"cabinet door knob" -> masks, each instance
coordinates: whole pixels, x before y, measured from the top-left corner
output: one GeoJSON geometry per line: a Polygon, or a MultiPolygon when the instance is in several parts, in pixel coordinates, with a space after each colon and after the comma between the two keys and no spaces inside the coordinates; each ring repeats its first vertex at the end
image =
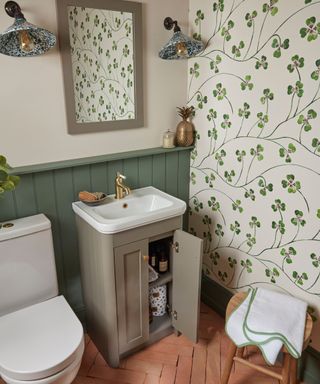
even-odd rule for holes
{"type": "Polygon", "coordinates": [[[147,262],[149,261],[149,256],[148,255],[144,255],[143,258],[144,261],[147,262]]]}

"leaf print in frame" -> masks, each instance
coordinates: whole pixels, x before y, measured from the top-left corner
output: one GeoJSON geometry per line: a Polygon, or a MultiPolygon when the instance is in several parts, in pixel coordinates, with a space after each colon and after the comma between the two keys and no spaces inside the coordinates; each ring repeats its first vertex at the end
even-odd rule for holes
{"type": "Polygon", "coordinates": [[[119,0],[111,0],[106,3],[99,0],[62,0],[57,3],[60,40],[61,46],[68,128],[68,132],[72,134],[100,131],[111,129],[143,127],[142,47],[141,4],[119,0]]]}

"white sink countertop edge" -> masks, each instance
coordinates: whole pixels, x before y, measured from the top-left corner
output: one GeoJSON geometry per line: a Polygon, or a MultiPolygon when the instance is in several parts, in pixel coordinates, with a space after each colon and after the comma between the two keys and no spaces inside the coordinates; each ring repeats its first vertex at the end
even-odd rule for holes
{"type": "MultiPolygon", "coordinates": [[[[129,217],[123,217],[115,219],[105,219],[100,216],[101,220],[98,220],[99,215],[95,213],[94,217],[89,214],[90,209],[94,208],[87,205],[80,201],[74,202],[72,204],[73,211],[95,229],[99,232],[105,234],[114,234],[160,221],[183,215],[186,210],[186,204],[185,202],[154,187],[144,187],[132,191],[132,194],[122,199],[123,203],[130,200],[130,197],[134,197],[135,193],[140,194],[143,192],[147,192],[161,196],[169,200],[173,203],[173,206],[167,207],[159,210],[129,217]]],[[[108,196],[114,200],[115,202],[114,195],[108,196]]]]}

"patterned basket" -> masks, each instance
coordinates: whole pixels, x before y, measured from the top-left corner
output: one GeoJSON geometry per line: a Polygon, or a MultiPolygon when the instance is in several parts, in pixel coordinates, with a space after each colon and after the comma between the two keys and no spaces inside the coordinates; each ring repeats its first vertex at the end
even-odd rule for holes
{"type": "Polygon", "coordinates": [[[159,286],[153,287],[149,289],[149,301],[151,305],[152,311],[153,316],[162,316],[166,313],[167,297],[167,287],[166,285],[163,285],[159,286]]]}

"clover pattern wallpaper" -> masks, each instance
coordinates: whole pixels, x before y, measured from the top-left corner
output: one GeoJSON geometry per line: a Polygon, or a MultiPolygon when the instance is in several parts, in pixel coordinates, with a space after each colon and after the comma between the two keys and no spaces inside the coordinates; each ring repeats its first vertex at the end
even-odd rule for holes
{"type": "Polygon", "coordinates": [[[68,8],[70,39],[74,85],[76,116],[76,122],[83,123],[106,121],[135,119],[134,96],[134,71],[133,46],[132,13],[70,6],[68,8]]]}
{"type": "Polygon", "coordinates": [[[190,0],[190,19],[193,37],[205,41],[206,49],[196,57],[189,60],[188,106],[195,106],[194,124],[196,129],[196,142],[191,161],[190,214],[190,232],[204,238],[204,273],[212,279],[232,291],[245,290],[251,287],[261,286],[292,294],[308,302],[310,312],[315,322],[311,346],[320,350],[320,179],[320,1],[310,0],[202,0],[190,0]]]}

